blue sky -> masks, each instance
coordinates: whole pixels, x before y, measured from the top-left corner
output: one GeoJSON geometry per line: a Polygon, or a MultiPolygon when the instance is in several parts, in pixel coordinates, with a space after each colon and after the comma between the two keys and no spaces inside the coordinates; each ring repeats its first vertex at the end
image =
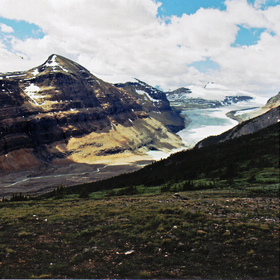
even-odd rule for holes
{"type": "Polygon", "coordinates": [[[123,82],[135,77],[165,89],[173,89],[193,83],[202,86],[210,80],[230,87],[234,87],[265,95],[274,95],[279,91],[280,59],[279,53],[280,37],[280,0],[121,0],[47,0],[43,1],[33,0],[24,1],[16,0],[0,0],[0,72],[30,69],[44,62],[51,53],[58,53],[76,61],[107,82],[123,82]]]}
{"type": "Polygon", "coordinates": [[[206,73],[212,70],[219,70],[220,68],[218,64],[213,61],[208,57],[204,60],[193,62],[193,63],[188,65],[188,66],[192,66],[196,68],[199,72],[204,73],[206,73]]]}
{"type": "Polygon", "coordinates": [[[231,45],[234,46],[248,46],[256,44],[259,41],[261,33],[262,33],[267,30],[264,28],[247,28],[242,26],[238,26],[239,28],[239,29],[235,42],[231,45]]]}
{"type": "MultiPolygon", "coordinates": [[[[42,30],[36,25],[35,24],[31,24],[25,21],[20,21],[3,18],[0,18],[0,23],[2,23],[13,28],[13,34],[18,38],[22,40],[32,37],[33,38],[43,38],[44,34],[42,30]]],[[[0,31],[2,34],[3,36],[3,32],[0,31]]]]}
{"type": "MultiPolygon", "coordinates": [[[[182,16],[183,13],[190,14],[191,14],[195,13],[198,9],[202,8],[206,9],[211,8],[222,10],[226,10],[226,8],[225,1],[219,0],[157,0],[157,2],[161,2],[162,4],[161,8],[159,10],[159,15],[162,16],[171,16],[173,15],[182,16]]],[[[274,6],[279,5],[279,2],[274,0],[268,0],[266,1],[260,1],[259,8],[263,10],[270,6],[274,6]]],[[[254,5],[256,1],[254,0],[247,0],[248,4],[254,5]]]]}
{"type": "Polygon", "coordinates": [[[181,17],[183,13],[190,14],[191,14],[195,13],[198,9],[203,8],[216,8],[220,10],[225,10],[226,6],[224,5],[224,1],[218,0],[209,0],[211,1],[203,0],[161,0],[159,2],[163,3],[159,10],[159,15],[162,16],[169,16],[176,15],[180,17],[181,17]]]}

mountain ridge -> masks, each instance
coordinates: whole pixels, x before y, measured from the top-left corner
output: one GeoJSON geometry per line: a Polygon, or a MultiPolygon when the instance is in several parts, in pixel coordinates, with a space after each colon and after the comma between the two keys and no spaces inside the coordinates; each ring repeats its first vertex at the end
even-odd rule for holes
{"type": "Polygon", "coordinates": [[[174,108],[171,108],[170,103],[166,96],[166,95],[163,91],[151,86],[140,80],[135,78],[136,82],[130,82],[114,84],[114,85],[127,91],[138,100],[141,100],[141,104],[144,110],[151,116],[165,125],[170,131],[175,133],[179,131],[185,127],[185,123],[184,119],[180,115],[180,111],[174,108]]]}

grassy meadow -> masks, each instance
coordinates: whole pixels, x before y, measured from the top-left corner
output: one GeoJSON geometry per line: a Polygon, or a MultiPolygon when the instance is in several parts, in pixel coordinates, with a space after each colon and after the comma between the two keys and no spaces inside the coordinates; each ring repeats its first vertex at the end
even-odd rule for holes
{"type": "Polygon", "coordinates": [[[279,278],[279,198],[274,184],[266,187],[254,186],[243,188],[219,188],[181,192],[175,195],[172,191],[163,191],[161,187],[145,188],[141,186],[136,187],[137,195],[119,195],[104,191],[90,193],[87,198],[80,198],[77,194],[63,195],[59,198],[49,198],[25,201],[5,201],[0,203],[0,278],[155,278],[268,279],[279,278]]]}

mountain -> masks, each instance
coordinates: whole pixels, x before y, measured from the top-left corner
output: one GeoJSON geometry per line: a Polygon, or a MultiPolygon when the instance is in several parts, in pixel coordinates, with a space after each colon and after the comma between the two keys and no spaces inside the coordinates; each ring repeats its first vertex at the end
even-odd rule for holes
{"type": "Polygon", "coordinates": [[[208,137],[197,143],[195,147],[199,148],[212,145],[216,145],[216,144],[224,142],[228,140],[237,138],[241,136],[254,133],[260,130],[277,123],[280,121],[279,112],[280,106],[271,109],[265,113],[257,117],[242,122],[233,128],[217,136],[212,136],[208,137]]]}
{"type": "Polygon", "coordinates": [[[88,70],[77,63],[58,55],[53,54],[40,66],[25,71],[8,73],[0,73],[0,170],[15,170],[26,169],[39,166],[43,164],[58,164],[73,162],[90,164],[120,155],[120,158],[143,154],[150,149],[157,150],[168,150],[182,146],[180,138],[174,134],[170,133],[165,126],[154,118],[146,111],[138,100],[128,92],[109,83],[105,82],[91,74],[88,70]]]}
{"type": "Polygon", "coordinates": [[[249,104],[255,102],[263,104],[263,100],[260,98],[248,92],[239,90],[233,90],[221,85],[211,82],[204,86],[203,88],[198,86],[190,86],[187,88],[182,88],[166,93],[168,99],[171,105],[179,109],[194,109],[217,108],[221,107],[235,104],[247,101],[249,104]]]}
{"type": "Polygon", "coordinates": [[[125,90],[128,92],[139,101],[143,108],[150,116],[164,124],[170,131],[175,133],[184,128],[185,127],[184,123],[184,119],[179,115],[180,111],[170,107],[170,104],[164,92],[156,88],[149,85],[142,81],[135,79],[138,82],[134,82],[120,83],[114,85],[117,87],[125,90]]]}
{"type": "Polygon", "coordinates": [[[278,92],[278,94],[270,98],[267,102],[265,106],[263,106],[263,108],[267,108],[268,110],[272,108],[276,108],[275,107],[280,105],[280,92],[278,92]]]}

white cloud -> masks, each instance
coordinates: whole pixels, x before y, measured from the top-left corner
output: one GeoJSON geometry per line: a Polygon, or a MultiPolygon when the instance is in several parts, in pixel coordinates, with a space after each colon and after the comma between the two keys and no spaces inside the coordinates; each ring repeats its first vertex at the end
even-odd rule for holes
{"type": "Polygon", "coordinates": [[[256,0],[254,4],[254,7],[257,9],[261,8],[267,1],[268,0],[256,0]]]}
{"type": "MultiPolygon", "coordinates": [[[[270,0],[255,0],[254,5],[255,8],[258,9],[264,7],[262,6],[266,6],[269,1],[270,0]]],[[[280,1],[278,0],[274,0],[275,3],[277,3],[280,1]]]]}
{"type": "Polygon", "coordinates": [[[21,41],[10,34],[12,49],[9,53],[0,41],[0,71],[11,71],[31,68],[44,62],[50,54],[57,53],[79,62],[97,76],[111,82],[121,82],[136,77],[154,85],[159,85],[164,89],[174,88],[191,84],[203,85],[209,81],[214,81],[228,86],[270,95],[274,95],[279,91],[280,61],[278,48],[280,41],[280,24],[279,20],[280,6],[272,7],[262,10],[248,4],[246,0],[226,0],[227,11],[222,11],[215,9],[201,9],[191,15],[184,14],[180,17],[172,16],[169,25],[157,17],[157,12],[160,5],[152,0],[59,0],[27,0],[23,1],[13,0],[0,0],[1,5],[0,16],[17,20],[23,20],[38,25],[46,35],[40,39],[29,38],[21,41]],[[232,47],[238,32],[238,24],[243,26],[268,29],[261,36],[257,44],[247,47],[232,47]],[[219,64],[220,70],[201,73],[193,67],[186,66],[196,61],[206,60],[207,56],[211,60],[219,64]],[[23,55],[25,59],[19,59],[19,55],[23,55]],[[268,32],[275,32],[273,36],[268,32]]]}
{"type": "Polygon", "coordinates": [[[0,28],[3,33],[10,33],[14,32],[13,28],[10,26],[5,25],[7,24],[1,23],[0,24],[0,28]]]}

